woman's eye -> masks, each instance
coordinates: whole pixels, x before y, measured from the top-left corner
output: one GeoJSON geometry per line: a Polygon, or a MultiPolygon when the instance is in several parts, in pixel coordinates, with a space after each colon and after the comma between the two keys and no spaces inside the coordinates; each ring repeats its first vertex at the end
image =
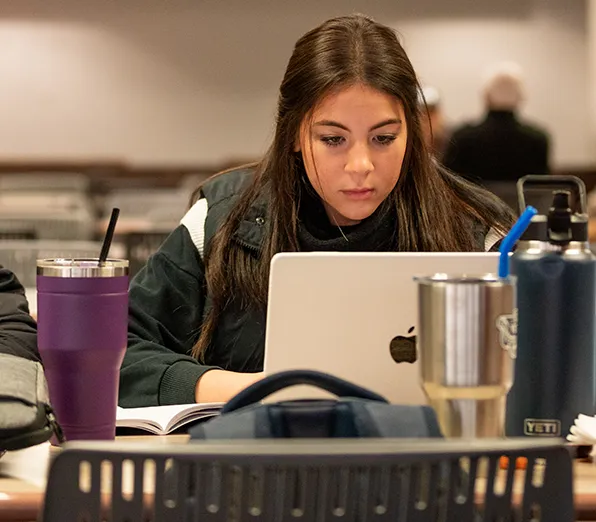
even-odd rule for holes
{"type": "Polygon", "coordinates": [[[374,138],[375,141],[381,145],[389,145],[396,140],[396,136],[391,134],[392,135],[379,135],[374,138]]]}
{"type": "Polygon", "coordinates": [[[341,145],[345,139],[341,136],[323,136],[325,137],[321,137],[321,141],[327,145],[328,146],[333,147],[341,145]]]}

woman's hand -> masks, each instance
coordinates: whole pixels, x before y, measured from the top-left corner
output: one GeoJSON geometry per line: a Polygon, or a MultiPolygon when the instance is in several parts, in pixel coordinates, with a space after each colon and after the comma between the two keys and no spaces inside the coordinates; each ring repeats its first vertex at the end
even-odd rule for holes
{"type": "Polygon", "coordinates": [[[198,381],[195,390],[195,399],[197,403],[226,402],[242,390],[252,384],[262,379],[265,375],[261,372],[257,373],[240,373],[214,369],[206,372],[198,381]]]}

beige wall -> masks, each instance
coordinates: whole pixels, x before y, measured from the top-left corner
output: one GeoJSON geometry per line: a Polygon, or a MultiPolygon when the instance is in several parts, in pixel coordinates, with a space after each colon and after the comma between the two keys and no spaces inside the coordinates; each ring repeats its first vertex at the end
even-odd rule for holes
{"type": "Polygon", "coordinates": [[[591,126],[588,110],[587,31],[584,26],[585,4],[584,0],[442,0],[362,0],[122,0],[0,0],[0,157],[57,158],[124,158],[137,163],[217,163],[232,157],[248,157],[261,154],[270,138],[278,84],[296,37],[329,16],[359,10],[397,28],[423,81],[437,86],[443,94],[447,116],[451,122],[481,114],[481,107],[477,91],[485,63],[501,59],[517,59],[527,71],[528,101],[525,114],[547,125],[554,134],[554,161],[560,165],[579,165],[596,162],[596,154],[589,134],[591,126]]]}

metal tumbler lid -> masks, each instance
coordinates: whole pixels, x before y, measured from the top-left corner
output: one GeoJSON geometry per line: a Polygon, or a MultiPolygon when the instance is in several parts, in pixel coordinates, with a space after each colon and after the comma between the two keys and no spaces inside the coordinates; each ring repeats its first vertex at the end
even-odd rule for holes
{"type": "Polygon", "coordinates": [[[58,258],[54,259],[43,259],[37,260],[37,275],[50,277],[73,278],[90,278],[127,276],[129,272],[129,261],[118,259],[107,259],[100,267],[98,258],[58,258]]]}
{"type": "Polygon", "coordinates": [[[436,273],[436,274],[429,276],[415,276],[414,280],[420,284],[426,285],[449,284],[463,284],[476,285],[480,284],[485,285],[507,285],[512,283],[511,278],[504,279],[499,277],[495,274],[483,274],[477,275],[436,273]]]}

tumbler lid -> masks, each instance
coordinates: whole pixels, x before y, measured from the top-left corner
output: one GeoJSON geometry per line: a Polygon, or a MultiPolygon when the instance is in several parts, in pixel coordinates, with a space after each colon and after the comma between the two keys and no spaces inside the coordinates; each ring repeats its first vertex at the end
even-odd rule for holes
{"type": "Polygon", "coordinates": [[[100,265],[98,258],[56,258],[54,259],[43,259],[37,260],[37,276],[69,278],[90,278],[127,276],[129,272],[129,261],[118,259],[108,259],[100,265]]]}
{"type": "Polygon", "coordinates": [[[438,285],[453,284],[460,285],[503,286],[512,284],[515,276],[511,276],[505,279],[499,277],[495,274],[480,274],[476,275],[472,274],[456,274],[437,273],[427,276],[415,276],[413,279],[418,283],[424,285],[438,285]]]}

